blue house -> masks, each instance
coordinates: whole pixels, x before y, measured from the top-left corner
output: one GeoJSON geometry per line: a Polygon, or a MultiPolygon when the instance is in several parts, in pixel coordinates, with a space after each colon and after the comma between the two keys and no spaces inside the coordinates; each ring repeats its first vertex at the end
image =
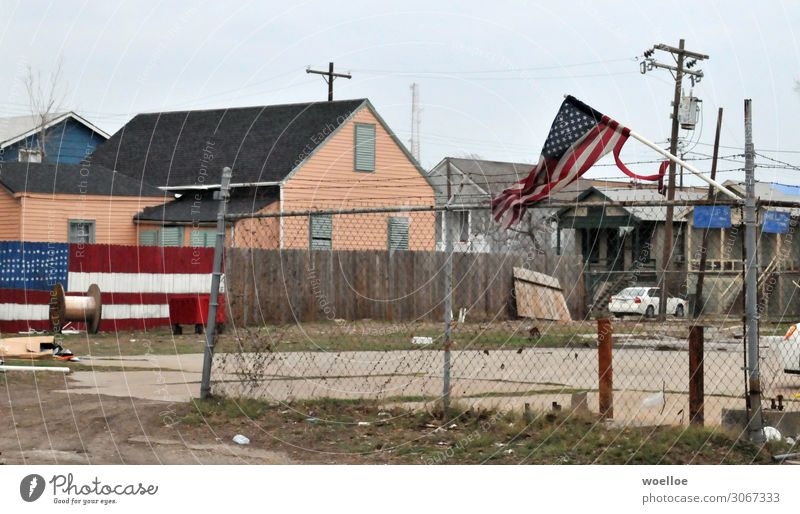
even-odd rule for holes
{"type": "Polygon", "coordinates": [[[97,146],[109,138],[107,133],[73,112],[53,113],[44,125],[45,135],[45,145],[43,150],[40,146],[39,141],[42,129],[39,119],[31,115],[0,118],[0,162],[36,162],[78,164],[95,150],[97,146]]]}

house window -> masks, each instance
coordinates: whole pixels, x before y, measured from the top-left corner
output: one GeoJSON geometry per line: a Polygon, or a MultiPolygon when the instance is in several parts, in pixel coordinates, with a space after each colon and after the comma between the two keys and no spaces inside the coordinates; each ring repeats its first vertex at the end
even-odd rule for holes
{"type": "MultiPolygon", "coordinates": [[[[177,226],[166,226],[159,229],[143,230],[139,230],[139,246],[145,246],[179,247],[183,246],[184,232],[183,227],[177,226]]],[[[193,234],[191,240],[195,240],[193,234]]]]}
{"type": "Polygon", "coordinates": [[[355,170],[369,172],[375,171],[375,142],[376,128],[375,124],[369,124],[355,123],[355,146],[354,150],[355,158],[355,170]]]}
{"type": "Polygon", "coordinates": [[[68,243],[90,244],[95,242],[95,220],[68,220],[68,243]]]}
{"type": "Polygon", "coordinates": [[[164,247],[178,247],[183,246],[183,234],[184,230],[183,227],[177,226],[165,226],[160,229],[158,235],[158,245],[164,247]]]}
{"type": "Polygon", "coordinates": [[[190,246],[195,247],[214,247],[216,243],[216,231],[212,229],[193,229],[190,233],[190,246]]]}
{"type": "Polygon", "coordinates": [[[388,246],[389,250],[409,250],[409,217],[388,217],[388,246]]]}
{"type": "Polygon", "coordinates": [[[310,228],[310,250],[330,250],[332,247],[332,215],[312,215],[309,220],[310,228]]]}
{"type": "Polygon", "coordinates": [[[158,230],[139,230],[139,246],[157,246],[158,242],[158,230]]]}
{"type": "Polygon", "coordinates": [[[19,162],[42,163],[42,152],[37,149],[28,149],[20,148],[18,154],[19,162]]]}
{"type": "Polygon", "coordinates": [[[470,241],[470,211],[453,211],[453,217],[455,233],[455,237],[457,237],[457,241],[464,243],[470,241]]]}

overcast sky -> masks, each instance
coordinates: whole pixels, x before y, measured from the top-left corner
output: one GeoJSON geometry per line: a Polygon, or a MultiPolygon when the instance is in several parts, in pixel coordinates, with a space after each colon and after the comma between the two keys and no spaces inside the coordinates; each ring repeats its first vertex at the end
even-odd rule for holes
{"type": "MultiPolygon", "coordinates": [[[[20,81],[28,65],[47,75],[62,58],[66,87],[64,110],[74,110],[112,133],[138,112],[259,105],[325,100],[327,90],[322,77],[305,73],[306,65],[322,68],[334,60],[338,70],[352,72],[353,79],[335,81],[336,99],[368,97],[400,137],[407,142],[410,129],[411,82],[419,83],[423,111],[421,149],[423,166],[430,168],[445,156],[475,154],[490,160],[537,161],[548,128],[565,93],[570,93],[656,142],[664,142],[669,135],[673,80],[665,69],[640,75],[636,57],[655,42],[676,45],[683,36],[687,48],[711,56],[701,67],[707,76],[693,91],[703,102],[703,122],[694,133],[686,133],[688,150],[710,155],[717,107],[725,108],[722,145],[741,148],[743,139],[743,98],[753,98],[756,149],[776,159],[800,166],[800,94],[793,88],[800,75],[800,55],[795,28],[800,27],[800,3],[788,1],[742,2],[587,1],[519,2],[456,1],[246,2],[55,2],[2,0],[0,27],[5,62],[0,72],[2,116],[28,113],[25,92],[20,81]]],[[[762,168],[757,171],[758,179],[800,184],[799,170],[762,168]]],[[[654,154],[632,140],[623,153],[628,161],[652,158],[654,154]]],[[[592,176],[623,177],[614,167],[594,167],[592,176]]],[[[742,168],[739,162],[720,162],[721,171],[742,168]]],[[[633,171],[653,173],[656,165],[639,165],[633,171]]],[[[728,171],[721,178],[741,178],[741,171],[728,171]]],[[[742,151],[723,148],[724,156],[742,151]]],[[[708,161],[699,161],[698,166],[707,171],[708,161]]]]}

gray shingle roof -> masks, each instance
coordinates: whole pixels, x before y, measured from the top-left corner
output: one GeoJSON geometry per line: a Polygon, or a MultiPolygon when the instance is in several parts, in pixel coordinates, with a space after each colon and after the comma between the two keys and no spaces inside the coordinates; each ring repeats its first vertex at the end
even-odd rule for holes
{"type": "Polygon", "coordinates": [[[81,165],[75,164],[52,163],[0,162],[0,184],[12,193],[79,194],[110,196],[164,197],[165,193],[158,189],[94,163],[81,165]]]}
{"type": "Polygon", "coordinates": [[[283,179],[329,135],[353,113],[367,102],[363,99],[326,102],[314,102],[283,105],[141,114],[136,116],[96,150],[92,157],[94,162],[159,187],[173,187],[220,183],[221,168],[225,166],[233,167],[233,183],[275,182],[283,179]]]}
{"type": "MultiPolygon", "coordinates": [[[[586,196],[590,195],[592,191],[598,192],[613,202],[637,201],[642,202],[652,201],[654,203],[663,202],[667,199],[656,189],[650,188],[630,189],[604,188],[600,187],[589,190],[586,196]]],[[[623,206],[623,208],[641,221],[665,221],[667,210],[666,206],[653,205],[651,206],[623,206]]],[[[675,200],[697,200],[706,198],[708,193],[697,190],[675,190],[675,200]]],[[[674,219],[678,220],[684,217],[692,208],[678,205],[674,210],[674,219]]]]}
{"type": "MultiPolygon", "coordinates": [[[[165,204],[146,208],[134,218],[139,221],[183,223],[208,223],[216,221],[219,203],[213,197],[213,191],[206,190],[204,191],[188,191],[179,198],[165,204]]],[[[258,212],[269,204],[279,201],[279,189],[275,187],[262,187],[258,188],[237,188],[232,191],[227,206],[227,213],[232,214],[246,214],[258,212]]]]}

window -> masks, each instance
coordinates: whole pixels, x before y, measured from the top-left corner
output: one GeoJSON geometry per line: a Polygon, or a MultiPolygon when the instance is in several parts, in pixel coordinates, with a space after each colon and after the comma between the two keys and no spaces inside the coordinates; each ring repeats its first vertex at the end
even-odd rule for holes
{"type": "Polygon", "coordinates": [[[139,230],[139,246],[156,246],[158,242],[158,230],[139,230]]]}
{"type": "Polygon", "coordinates": [[[369,124],[355,123],[355,146],[354,150],[355,156],[355,170],[370,172],[375,171],[375,140],[376,128],[374,124],[369,124]]]}
{"type": "Polygon", "coordinates": [[[470,238],[470,211],[454,211],[453,214],[454,227],[455,231],[455,236],[459,242],[469,242],[470,238]]]}
{"type": "Polygon", "coordinates": [[[69,220],[68,225],[68,243],[90,244],[95,242],[95,220],[69,220]]]}
{"type": "Polygon", "coordinates": [[[183,227],[177,226],[165,226],[160,229],[158,235],[158,245],[164,247],[178,247],[183,246],[183,227]]]}
{"type": "Polygon", "coordinates": [[[190,233],[190,246],[195,247],[214,247],[216,243],[216,231],[212,229],[193,229],[190,233]]]}
{"type": "Polygon", "coordinates": [[[18,154],[19,162],[42,163],[42,154],[40,150],[36,149],[28,149],[20,148],[18,154]]]}
{"type": "MultiPolygon", "coordinates": [[[[184,232],[183,227],[177,226],[166,226],[159,229],[139,229],[139,246],[145,246],[179,247],[183,246],[184,232]]],[[[193,233],[190,241],[195,241],[195,237],[193,233]]]]}
{"type": "Polygon", "coordinates": [[[332,215],[312,215],[309,220],[310,228],[310,250],[330,250],[332,247],[332,215]]]}
{"type": "Polygon", "coordinates": [[[388,217],[388,246],[389,250],[408,250],[409,246],[409,217],[388,217]]]}

